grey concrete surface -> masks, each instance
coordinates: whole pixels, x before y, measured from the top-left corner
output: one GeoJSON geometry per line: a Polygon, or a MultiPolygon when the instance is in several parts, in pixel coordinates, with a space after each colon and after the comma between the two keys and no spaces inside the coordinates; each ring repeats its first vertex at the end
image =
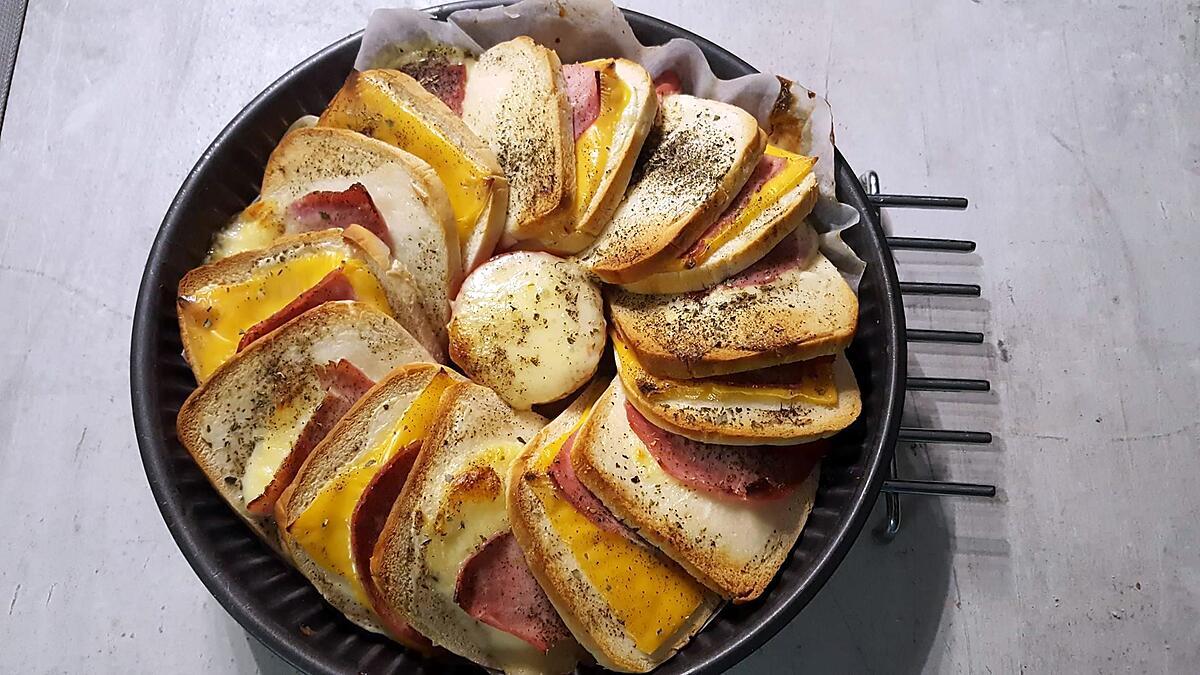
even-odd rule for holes
{"type": "MultiPolygon", "coordinates": [[[[914,347],[910,365],[916,374],[992,378],[993,393],[968,397],[915,394],[907,412],[916,423],[993,431],[992,447],[902,447],[907,475],[993,482],[1001,488],[995,501],[908,499],[906,528],[890,547],[864,536],[815,602],[737,672],[1195,672],[1200,669],[1200,493],[1193,482],[1200,473],[1200,223],[1200,4],[1185,2],[1049,3],[990,0],[895,3],[814,2],[628,3],[704,34],[762,68],[790,75],[829,96],[836,108],[839,145],[857,169],[877,168],[888,191],[966,194],[973,202],[966,213],[895,212],[889,226],[898,234],[976,238],[980,251],[966,257],[899,254],[902,278],[980,283],[983,299],[908,300],[910,326],[984,331],[987,344],[968,348],[914,347]]],[[[130,319],[141,268],[163,212],[200,152],[243,104],[292,64],[365,23],[368,2],[213,3],[42,0],[31,4],[0,143],[0,489],[7,507],[0,542],[0,672],[289,672],[286,666],[254,644],[210,597],[175,548],[151,500],[132,435],[127,370],[130,319]]]]}

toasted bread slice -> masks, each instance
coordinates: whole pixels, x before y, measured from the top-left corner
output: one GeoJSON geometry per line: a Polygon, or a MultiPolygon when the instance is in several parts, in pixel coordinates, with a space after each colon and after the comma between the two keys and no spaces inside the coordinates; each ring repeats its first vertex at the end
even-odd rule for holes
{"type": "MultiPolygon", "coordinates": [[[[579,648],[563,627],[560,638],[548,643],[546,653],[509,630],[503,630],[468,613],[462,606],[464,573],[472,561],[500,537],[511,536],[504,492],[510,466],[530,439],[545,425],[545,419],[533,413],[514,411],[489,389],[468,382],[450,386],[443,395],[434,427],[427,434],[415,466],[385,525],[371,560],[372,575],[385,603],[434,643],[486,667],[511,672],[529,671],[565,674],[574,667],[579,648]]],[[[499,580],[494,580],[498,593],[507,590],[499,580]]],[[[541,638],[543,631],[532,631],[541,638]]]]}
{"type": "Polygon", "coordinates": [[[517,243],[517,248],[536,248],[562,254],[575,254],[590,246],[612,217],[625,192],[642,146],[654,120],[658,100],[650,76],[640,64],[624,59],[599,59],[579,64],[571,64],[563,68],[574,120],[575,186],[571,218],[566,231],[548,234],[533,240],[517,243]]]}
{"type": "Polygon", "coordinates": [[[508,204],[508,183],[492,150],[440,99],[407,74],[396,70],[374,69],[361,72],[354,70],[320,117],[319,125],[350,129],[392,144],[422,159],[434,169],[446,189],[455,220],[464,271],[468,272],[490,257],[503,231],[508,204]]]}
{"type": "Polygon", "coordinates": [[[722,283],[701,293],[673,295],[642,295],[615,288],[607,289],[611,321],[648,371],[661,377],[683,379],[724,375],[834,354],[846,348],[852,339],[857,323],[858,308],[857,297],[833,264],[818,252],[802,253],[802,240],[790,236],[755,265],[722,283]]]}
{"type": "Polygon", "coordinates": [[[709,288],[742,271],[763,257],[786,237],[801,228],[801,235],[808,239],[810,249],[816,250],[817,242],[816,232],[804,222],[816,203],[818,194],[816,176],[812,171],[813,159],[768,146],[753,174],[738,196],[722,215],[688,250],[665,262],[659,271],[638,281],[622,286],[627,290],[640,293],[661,294],[693,292],[709,288]]]}
{"type": "Polygon", "coordinates": [[[189,271],[179,283],[177,313],[185,357],[199,382],[203,382],[221,364],[236,354],[249,334],[279,318],[284,318],[295,302],[320,285],[327,275],[341,274],[350,287],[349,297],[331,296],[335,299],[356,299],[396,318],[431,354],[442,351],[432,327],[419,308],[420,292],[405,268],[362,243],[373,236],[364,230],[345,232],[333,229],[283,237],[267,248],[238,254],[189,271]]]}
{"type": "Polygon", "coordinates": [[[532,440],[513,465],[508,483],[508,506],[510,522],[531,569],[577,640],[607,669],[625,672],[647,672],[668,659],[707,621],[721,600],[690,576],[672,560],[644,542],[605,530],[573,505],[553,477],[551,469],[559,453],[571,451],[567,443],[608,383],[596,381],[532,440]]]}
{"type": "Polygon", "coordinates": [[[361,184],[386,225],[392,255],[411,273],[420,291],[423,312],[443,345],[446,338],[445,326],[449,319],[449,302],[462,278],[461,252],[453,214],[445,188],[430,165],[413,155],[392,145],[349,130],[317,126],[296,130],[286,135],[269,159],[263,180],[261,203],[274,203],[275,212],[286,213],[288,206],[313,193],[337,193],[361,184]]]}
{"type": "Polygon", "coordinates": [[[559,400],[585,384],[595,373],[605,347],[605,326],[603,302],[599,288],[575,262],[539,252],[516,252],[496,257],[471,273],[454,302],[454,316],[450,325],[450,357],[477,382],[491,387],[508,403],[517,409],[528,409],[533,405],[559,400]]]}
{"type": "Polygon", "coordinates": [[[380,531],[360,521],[386,518],[430,426],[445,388],[464,379],[440,365],[411,364],[392,371],[352,407],[309,456],[275,507],[282,546],[300,570],[328,601],[359,626],[379,633],[385,630],[408,645],[420,648],[428,645],[413,639],[412,629],[392,615],[370,580],[369,559],[380,531]],[[381,475],[388,471],[400,473],[393,477],[381,475]]]}
{"type": "Polygon", "coordinates": [[[710,588],[737,603],[756,599],[766,588],[794,545],[812,508],[818,481],[818,471],[815,467],[806,472],[802,482],[777,498],[746,500],[714,495],[690,486],[666,472],[629,423],[625,394],[618,380],[613,382],[577,434],[572,460],[579,479],[621,519],[710,588]]]}
{"type": "Polygon", "coordinates": [[[810,442],[833,435],[851,424],[861,412],[861,397],[853,372],[844,354],[770,367],[764,371],[749,371],[736,378],[724,377],[683,380],[658,377],[648,372],[618,336],[613,336],[619,375],[629,399],[643,415],[659,427],[701,442],[737,445],[795,445],[810,442]]]}
{"type": "Polygon", "coordinates": [[[651,274],[666,260],[687,250],[727,207],[750,176],[765,148],[766,136],[749,113],[729,104],[679,94],[663,97],[623,199],[593,246],[580,259],[600,278],[611,283],[631,283],[651,274]]]}
{"type": "Polygon", "coordinates": [[[463,121],[491,147],[508,179],[510,188],[507,216],[501,246],[508,247],[515,242],[562,230],[571,217],[572,196],[575,184],[575,161],[571,115],[558,56],[553,51],[536,44],[527,36],[496,44],[482,54],[468,76],[463,103],[463,121]]]}
{"type": "Polygon", "coordinates": [[[374,382],[396,367],[411,362],[430,362],[431,356],[391,317],[360,302],[328,302],[304,313],[255,343],[217,369],[184,403],[177,417],[176,430],[178,437],[217,490],[241,518],[270,543],[276,545],[274,521],[268,516],[253,515],[247,507],[273,487],[282,490],[293,476],[279,476],[282,469],[297,470],[296,445],[327,395],[320,368],[344,361],[374,382]]]}

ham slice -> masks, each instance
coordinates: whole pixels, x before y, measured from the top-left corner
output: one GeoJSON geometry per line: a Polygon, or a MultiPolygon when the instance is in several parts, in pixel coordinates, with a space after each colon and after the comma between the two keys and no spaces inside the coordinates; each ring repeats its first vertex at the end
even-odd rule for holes
{"type": "Polygon", "coordinates": [[[660,97],[682,92],[682,84],[679,76],[674,70],[667,70],[654,79],[655,92],[660,97]]]}
{"type": "Polygon", "coordinates": [[[330,272],[311,288],[304,292],[285,306],[267,318],[255,324],[243,334],[239,341],[236,352],[241,352],[250,344],[308,310],[330,301],[349,300],[356,300],[357,296],[348,278],[340,268],[330,272]]]}
{"type": "Polygon", "coordinates": [[[377,587],[370,573],[370,560],[375,546],[382,532],[391,509],[398,497],[415,462],[422,443],[418,440],[411,443],[388,460],[369,481],[352,513],[350,524],[350,545],[355,568],[374,609],[389,632],[405,645],[426,653],[432,652],[433,644],[392,610],[377,587]]]}
{"type": "Polygon", "coordinates": [[[705,251],[712,240],[726,228],[732,225],[753,196],[772,178],[786,166],[786,160],[780,157],[763,155],[748,180],[733,201],[716,221],[705,230],[701,236],[681,257],[685,259],[695,258],[705,251]]]}
{"type": "Polygon", "coordinates": [[[566,85],[567,98],[572,110],[574,138],[576,141],[592,125],[599,116],[600,108],[600,72],[582,64],[570,64],[562,67],[562,72],[566,85]]]}
{"type": "Polygon", "coordinates": [[[734,446],[703,443],[657,428],[630,403],[626,401],[626,414],[631,427],[650,453],[666,473],[691,488],[721,497],[745,501],[764,501],[783,497],[804,481],[827,450],[827,444],[823,442],[792,446],[734,446]]]}
{"type": "Polygon", "coordinates": [[[517,637],[544,653],[560,641],[571,635],[528,567],[523,554],[511,531],[506,531],[489,540],[463,563],[456,583],[455,601],[470,616],[488,625],[517,637]]]}
{"type": "Polygon", "coordinates": [[[344,229],[355,223],[368,230],[391,248],[392,244],[386,223],[376,207],[369,193],[361,183],[354,183],[344,191],[313,191],[294,201],[287,207],[285,214],[285,231],[290,234],[336,228],[344,229]]]}
{"type": "Polygon", "coordinates": [[[465,65],[450,63],[445,57],[434,55],[429,57],[400,67],[400,70],[414,79],[428,91],[441,100],[457,115],[461,116],[467,75],[465,65]]]}
{"type": "Polygon", "coordinates": [[[723,284],[729,287],[740,288],[767,284],[775,280],[789,270],[799,266],[809,259],[811,252],[807,247],[811,245],[803,242],[796,236],[787,236],[762,258],[741,272],[725,280],[723,284]]]}
{"type": "Polygon", "coordinates": [[[373,381],[349,361],[342,359],[335,363],[318,366],[318,377],[326,394],[301,431],[291,451],[283,461],[264,492],[247,504],[247,511],[257,515],[272,515],[274,506],[311,452],[346,413],[354,403],[374,385],[373,381]]]}
{"type": "Polygon", "coordinates": [[[836,356],[830,355],[816,358],[710,378],[704,378],[704,382],[713,381],[747,388],[762,387],[796,387],[816,378],[826,379],[832,381],[832,368],[836,356]]]}
{"type": "Polygon", "coordinates": [[[636,535],[615,517],[611,512],[577,477],[570,458],[577,432],[574,432],[565,442],[549,467],[548,474],[568,502],[589,520],[602,529],[636,540],[636,535]]]}

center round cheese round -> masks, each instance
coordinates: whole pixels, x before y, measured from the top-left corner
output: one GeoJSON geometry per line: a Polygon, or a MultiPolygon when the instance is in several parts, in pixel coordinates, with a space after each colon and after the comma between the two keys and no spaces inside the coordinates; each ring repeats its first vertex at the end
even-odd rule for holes
{"type": "Polygon", "coordinates": [[[527,409],[536,404],[559,400],[582,385],[595,373],[605,344],[605,326],[601,293],[579,265],[546,253],[518,252],[498,256],[478,268],[464,281],[453,307],[453,317],[449,326],[451,358],[476,382],[489,386],[514,408],[527,409]]]}

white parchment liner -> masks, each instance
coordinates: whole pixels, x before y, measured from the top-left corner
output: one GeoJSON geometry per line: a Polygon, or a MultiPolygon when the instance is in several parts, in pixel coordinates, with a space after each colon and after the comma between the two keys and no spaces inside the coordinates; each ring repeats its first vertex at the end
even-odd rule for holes
{"type": "MultiPolygon", "coordinates": [[[[425,12],[411,9],[377,9],[370,17],[355,64],[357,70],[388,66],[395,47],[408,45],[415,49],[443,43],[476,55],[498,43],[524,35],[555,51],[564,64],[606,57],[622,57],[641,63],[654,78],[671,69],[680,77],[683,92],[736,105],[754,115],[763,127],[770,130],[770,115],[782,87],[777,77],[760,73],[727,80],[716,77],[697,44],[679,37],[657,47],[640,44],[620,10],[608,0],[523,0],[513,5],[453,12],[445,23],[425,12]]],[[[841,239],[840,232],[859,222],[857,210],[837,201],[835,193],[833,123],[832,110],[825,99],[794,83],[789,111],[804,129],[797,147],[786,148],[818,159],[814,167],[818,180],[819,200],[808,220],[820,235],[820,249],[856,288],[865,264],[841,239]]]]}

